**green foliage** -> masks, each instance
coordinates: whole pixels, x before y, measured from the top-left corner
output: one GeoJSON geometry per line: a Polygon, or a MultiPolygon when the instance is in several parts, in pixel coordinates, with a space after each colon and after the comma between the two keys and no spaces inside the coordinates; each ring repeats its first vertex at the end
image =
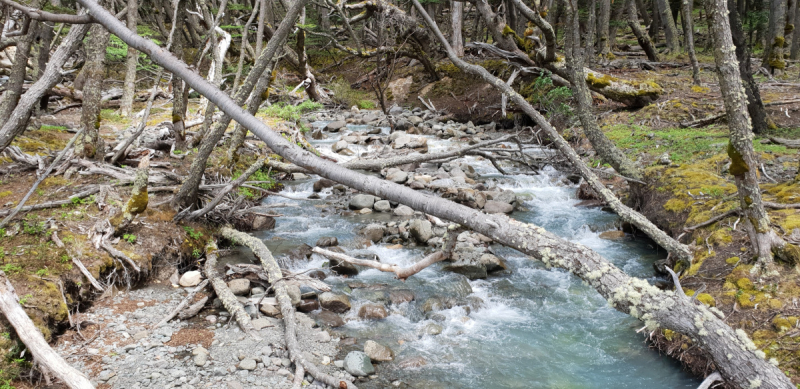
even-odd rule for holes
{"type": "Polygon", "coordinates": [[[38,276],[43,277],[47,276],[49,273],[50,272],[46,269],[38,269],[35,274],[38,276]]]}
{"type": "Polygon", "coordinates": [[[322,108],[322,104],[310,100],[306,100],[296,106],[286,103],[277,103],[262,110],[262,112],[271,117],[277,117],[287,121],[292,121],[296,122],[300,119],[301,115],[322,108]]]}
{"type": "Polygon", "coordinates": [[[527,101],[541,110],[546,112],[546,116],[550,119],[557,117],[568,117],[572,116],[572,111],[568,104],[567,104],[572,97],[572,93],[569,87],[554,87],[551,77],[547,76],[538,77],[531,83],[521,88],[519,93],[525,97],[527,101]]]}
{"type": "Polygon", "coordinates": [[[133,234],[124,234],[122,238],[124,240],[131,244],[135,243],[137,239],[137,236],[133,234]]]}
{"type": "Polygon", "coordinates": [[[44,231],[45,227],[45,223],[40,221],[30,220],[24,220],[23,223],[23,231],[30,235],[36,235],[40,234],[44,231]]]}
{"type": "Polygon", "coordinates": [[[194,258],[200,258],[201,254],[202,256],[202,251],[198,248],[194,248],[192,254],[194,258]]]}
{"type": "MultiPolygon", "coordinates": [[[[248,181],[259,181],[259,183],[251,185],[267,190],[270,190],[274,188],[277,182],[270,176],[268,171],[258,170],[249,177],[248,181]]],[[[249,199],[254,199],[258,197],[254,190],[247,188],[239,187],[239,194],[249,199]]],[[[232,178],[235,179],[242,175],[242,171],[238,171],[233,174],[232,178]]]]}
{"type": "Polygon", "coordinates": [[[14,264],[4,264],[1,269],[6,273],[11,274],[16,274],[22,271],[22,267],[18,265],[14,264]]]}
{"type": "Polygon", "coordinates": [[[110,37],[109,42],[106,48],[106,60],[116,62],[124,60],[127,54],[127,50],[128,48],[127,44],[118,37],[112,34],[110,37]]]}
{"type": "MultiPolygon", "coordinates": [[[[373,108],[376,104],[370,99],[372,98],[371,94],[364,91],[352,89],[350,85],[346,80],[340,78],[327,85],[334,94],[330,97],[334,103],[347,107],[358,106],[361,108],[361,105],[368,101],[371,103],[373,108]]],[[[361,109],[370,109],[365,107],[361,109]]]]}
{"type": "Polygon", "coordinates": [[[200,239],[203,235],[201,231],[197,231],[193,228],[189,226],[184,226],[183,228],[191,238],[196,240],[200,239]]]}
{"type": "Polygon", "coordinates": [[[70,262],[70,258],[67,254],[63,254],[62,256],[61,254],[60,260],[62,264],[65,264],[70,262]]]}
{"type": "Polygon", "coordinates": [[[375,109],[376,105],[374,101],[370,100],[359,100],[356,105],[357,105],[359,109],[375,109]]]}
{"type": "Polygon", "coordinates": [[[26,294],[19,299],[19,304],[21,305],[25,305],[29,299],[30,299],[34,296],[31,294],[26,294]]]}
{"type": "MultiPolygon", "coordinates": [[[[252,10],[252,7],[246,4],[229,3],[226,8],[230,11],[248,11],[252,10]]],[[[212,10],[212,13],[216,14],[218,12],[212,10]]]]}

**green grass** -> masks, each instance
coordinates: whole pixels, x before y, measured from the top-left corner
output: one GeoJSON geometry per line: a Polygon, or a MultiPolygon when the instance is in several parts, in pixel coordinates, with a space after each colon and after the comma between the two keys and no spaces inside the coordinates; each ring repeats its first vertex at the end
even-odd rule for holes
{"type": "Polygon", "coordinates": [[[306,100],[296,106],[286,103],[276,103],[268,107],[261,110],[262,113],[270,117],[276,117],[288,121],[298,121],[302,114],[308,113],[322,108],[322,104],[310,100],[306,100]]]}
{"type": "Polygon", "coordinates": [[[56,131],[60,132],[68,130],[67,129],[67,127],[63,126],[43,125],[41,125],[40,128],[41,131],[56,131]]]}

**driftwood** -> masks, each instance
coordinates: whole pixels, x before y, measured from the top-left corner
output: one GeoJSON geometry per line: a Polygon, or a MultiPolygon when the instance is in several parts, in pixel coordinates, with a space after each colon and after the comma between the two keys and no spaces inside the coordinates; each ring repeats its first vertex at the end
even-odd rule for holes
{"type": "MultiPolygon", "coordinates": [[[[720,113],[722,114],[713,115],[693,121],[681,123],[681,127],[686,128],[700,127],[708,125],[725,117],[727,113],[720,113]]],[[[800,148],[800,141],[773,137],[767,137],[772,141],[779,144],[783,144],[788,147],[793,148],[800,148]],[[788,144],[781,143],[786,140],[788,144]]],[[[764,102],[764,107],[784,105],[798,103],[800,103],[800,99],[793,99],[791,100],[787,100],[765,103],[764,102]]]]}
{"type": "Polygon", "coordinates": [[[66,384],[69,388],[78,389],[90,389],[95,388],[86,376],[71,366],[57,353],[51,348],[42,335],[36,328],[34,324],[19,304],[19,299],[13,287],[7,278],[4,272],[0,271],[0,309],[8,321],[14,328],[17,335],[33,355],[36,362],[43,366],[66,384]]]}
{"type": "Polygon", "coordinates": [[[43,174],[41,174],[37,180],[12,212],[0,222],[0,228],[4,227],[24,206],[24,205],[42,181],[51,173],[53,169],[61,160],[66,153],[82,133],[84,129],[80,129],[70,140],[65,147],[48,167],[43,174]]]}
{"type": "Polygon", "coordinates": [[[418,262],[408,267],[402,268],[394,264],[388,264],[373,260],[358,259],[344,254],[331,251],[318,247],[314,247],[312,251],[323,256],[328,258],[350,263],[354,265],[364,266],[376,269],[385,272],[395,273],[398,279],[405,281],[409,277],[417,273],[431,265],[442,261],[449,257],[442,251],[437,251],[427,256],[418,262]]]}
{"type": "Polygon", "coordinates": [[[183,299],[175,309],[174,309],[152,328],[157,328],[161,326],[166,323],[177,315],[185,308],[188,306],[192,299],[198,292],[202,290],[208,285],[209,281],[208,279],[204,280],[183,299]]]}
{"type": "Polygon", "coordinates": [[[208,301],[209,297],[205,295],[202,299],[183,310],[177,315],[180,320],[185,320],[195,316],[203,309],[208,301]]]}
{"type": "Polygon", "coordinates": [[[228,287],[224,280],[220,276],[216,270],[217,258],[217,248],[216,244],[212,239],[206,247],[206,260],[204,268],[207,277],[210,281],[217,295],[221,301],[225,309],[232,315],[244,332],[256,338],[258,338],[250,321],[250,317],[236,297],[228,287]]]}
{"type": "Polygon", "coordinates": [[[220,232],[225,238],[230,239],[251,249],[256,257],[260,260],[263,267],[267,273],[278,301],[285,325],[285,341],[292,361],[301,366],[316,379],[336,388],[358,389],[353,383],[337,379],[324,373],[316,366],[305,359],[299,347],[296,336],[295,310],[291,302],[280,268],[269,250],[262,241],[247,234],[225,226],[220,232]]]}
{"type": "Polygon", "coordinates": [[[800,139],[786,139],[777,137],[769,136],[768,139],[774,143],[779,144],[785,146],[789,148],[800,148],[800,139]]]}
{"type": "Polygon", "coordinates": [[[187,220],[193,220],[203,216],[215,208],[224,198],[227,194],[241,185],[253,174],[264,166],[266,159],[262,157],[260,158],[254,163],[238,178],[230,182],[223,188],[219,192],[214,199],[204,206],[203,208],[193,212],[186,217],[187,220]]]}

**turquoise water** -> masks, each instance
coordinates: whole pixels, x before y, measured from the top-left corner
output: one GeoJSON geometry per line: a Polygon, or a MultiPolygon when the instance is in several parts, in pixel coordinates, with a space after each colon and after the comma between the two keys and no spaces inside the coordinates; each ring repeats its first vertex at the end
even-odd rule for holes
{"type": "MultiPolygon", "coordinates": [[[[648,348],[643,335],[635,333],[642,323],[613,309],[590,287],[563,271],[547,269],[516,251],[497,245],[494,250],[509,265],[509,273],[467,283],[462,276],[440,271],[440,264],[420,272],[404,283],[394,279],[393,275],[369,269],[352,278],[330,277],[326,279],[337,290],[346,290],[346,282],[379,283],[412,290],[417,298],[412,302],[390,307],[391,313],[387,319],[375,322],[359,321],[355,313],[363,302],[352,296],[353,308],[345,317],[347,324],[337,330],[343,336],[355,337],[361,342],[371,339],[391,347],[396,355],[395,362],[421,356],[427,364],[419,368],[401,369],[394,363],[377,365],[379,380],[359,384],[360,387],[384,387],[388,382],[399,381],[408,387],[437,388],[695,388],[700,382],[683,371],[676,362],[648,348]],[[468,312],[462,306],[440,311],[436,321],[428,319],[419,309],[426,298],[435,296],[477,296],[485,302],[482,308],[468,312]],[[424,335],[424,329],[431,324],[441,325],[440,335],[424,335]]],[[[613,228],[617,216],[596,209],[576,208],[575,186],[565,182],[561,174],[552,169],[546,169],[539,175],[498,176],[489,163],[472,159],[470,163],[479,173],[499,186],[528,196],[527,212],[515,212],[512,216],[520,220],[537,224],[571,241],[583,244],[597,251],[631,275],[653,280],[652,262],[664,256],[644,241],[610,241],[597,238],[600,232],[613,228]]],[[[311,202],[269,197],[265,203],[297,203],[299,207],[280,208],[275,230],[256,234],[279,255],[299,243],[313,245],[321,236],[336,236],[345,250],[368,250],[379,255],[383,262],[409,265],[424,255],[421,249],[390,249],[383,245],[358,248],[357,230],[376,218],[387,218],[389,215],[336,216],[311,202]]],[[[306,197],[312,193],[313,180],[289,183],[284,192],[297,197],[306,197]]],[[[292,265],[297,270],[321,267],[325,259],[314,256],[311,261],[292,265]]],[[[431,151],[455,146],[447,141],[429,139],[431,151]]],[[[316,143],[325,155],[335,138],[316,143]]]]}

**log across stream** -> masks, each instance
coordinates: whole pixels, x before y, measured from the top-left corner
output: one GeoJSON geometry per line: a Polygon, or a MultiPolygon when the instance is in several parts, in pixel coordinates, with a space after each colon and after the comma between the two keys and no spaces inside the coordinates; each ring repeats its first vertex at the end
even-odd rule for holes
{"type": "MultiPolygon", "coordinates": [[[[374,269],[362,269],[358,275],[347,278],[331,275],[325,280],[337,292],[349,294],[353,308],[343,315],[346,324],[333,330],[342,336],[356,338],[356,345],[342,345],[341,359],[349,350],[362,350],[364,342],[372,340],[391,347],[395,354],[394,361],[378,365],[378,379],[363,383],[359,387],[386,387],[398,379],[412,387],[439,388],[461,387],[576,388],[632,387],[664,388],[696,388],[699,381],[683,371],[677,361],[649,349],[642,334],[636,334],[642,323],[611,308],[595,290],[563,271],[552,271],[513,250],[495,244],[494,253],[506,261],[508,269],[483,280],[468,281],[464,276],[441,270],[447,263],[437,264],[411,277],[404,283],[374,269]],[[359,307],[364,304],[385,299],[387,295],[371,290],[363,284],[387,291],[405,289],[414,293],[415,301],[395,305],[387,303],[389,316],[383,320],[365,321],[358,318],[359,307]],[[435,310],[436,302],[447,298],[469,302],[447,309],[435,310]]],[[[616,216],[596,208],[577,208],[576,187],[553,168],[545,168],[540,175],[500,176],[489,162],[466,157],[470,164],[484,178],[524,196],[526,211],[516,211],[511,215],[520,220],[534,223],[565,238],[594,249],[630,274],[655,282],[652,262],[666,256],[644,241],[622,240],[612,241],[599,238],[601,232],[615,229],[616,216]]],[[[365,248],[356,248],[363,239],[356,232],[368,223],[404,219],[387,213],[341,216],[307,202],[271,196],[264,203],[297,203],[299,207],[284,207],[273,231],[256,233],[278,257],[303,243],[313,246],[319,237],[337,237],[341,246],[351,255],[368,253],[377,254],[383,262],[407,266],[425,256],[423,248],[393,248],[381,243],[365,248]]],[[[299,199],[311,195],[314,178],[288,183],[283,192],[299,199]]],[[[291,270],[323,268],[326,258],[315,255],[309,261],[295,262],[291,270]]],[[[347,132],[343,129],[339,134],[329,133],[326,140],[312,142],[324,154],[330,154],[330,145],[347,132]]],[[[431,150],[444,150],[456,144],[432,137],[427,140],[431,150]]],[[[242,255],[221,259],[230,263],[242,262],[242,255]]],[[[319,194],[324,198],[332,192],[330,188],[319,194]]]]}

